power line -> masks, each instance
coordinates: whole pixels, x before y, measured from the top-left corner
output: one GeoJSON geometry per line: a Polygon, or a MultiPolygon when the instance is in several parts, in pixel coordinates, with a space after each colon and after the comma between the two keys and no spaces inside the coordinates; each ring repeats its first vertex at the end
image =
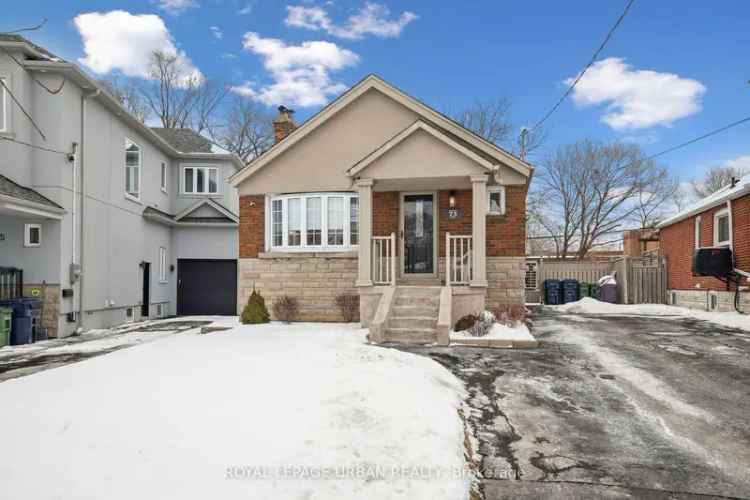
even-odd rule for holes
{"type": "Polygon", "coordinates": [[[5,82],[4,79],[0,79],[0,84],[10,96],[13,101],[19,108],[22,112],[28,119],[43,139],[46,141],[46,137],[42,131],[31,116],[22,105],[15,96],[5,82]]]}
{"type": "Polygon", "coordinates": [[[654,159],[661,156],[682,148],[727,130],[747,122],[750,122],[750,116],[747,117],[729,124],[683,143],[647,157],[642,161],[654,159]]]}
{"type": "Polygon", "coordinates": [[[6,34],[13,34],[22,32],[39,30],[40,29],[47,23],[48,19],[44,18],[42,22],[35,26],[17,29],[17,30],[6,32],[6,34]]]}
{"type": "Polygon", "coordinates": [[[558,108],[573,90],[587,71],[594,63],[613,35],[616,30],[624,20],[635,0],[629,0],[623,12],[612,27],[603,41],[589,62],[576,78],[563,95],[546,115],[529,130],[533,131],[534,130],[547,120],[558,108]]]}
{"type": "Polygon", "coordinates": [[[28,73],[35,82],[49,93],[53,95],[60,93],[66,84],[67,78],[63,77],[62,81],[58,88],[53,90],[48,87],[38,79],[34,77],[30,70],[20,62],[9,52],[5,48],[0,47],[0,51],[1,51],[12,60],[23,70],[28,73]]]}
{"type": "Polygon", "coordinates": [[[70,152],[66,152],[40,146],[35,145],[27,142],[16,139],[10,137],[0,136],[0,140],[7,141],[15,143],[26,146],[31,148],[53,153],[61,154],[67,156],[71,154],[70,152]]]}

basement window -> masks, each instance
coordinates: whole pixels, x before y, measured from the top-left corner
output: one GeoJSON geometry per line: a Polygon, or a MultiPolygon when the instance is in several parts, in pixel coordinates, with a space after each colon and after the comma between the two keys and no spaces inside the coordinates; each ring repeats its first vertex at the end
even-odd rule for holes
{"type": "Polygon", "coordinates": [[[134,308],[130,307],[125,309],[126,322],[130,322],[134,321],[134,308]]]}
{"type": "Polygon", "coordinates": [[[718,294],[712,292],[709,296],[709,310],[714,311],[718,310],[719,304],[719,299],[718,294]]]}

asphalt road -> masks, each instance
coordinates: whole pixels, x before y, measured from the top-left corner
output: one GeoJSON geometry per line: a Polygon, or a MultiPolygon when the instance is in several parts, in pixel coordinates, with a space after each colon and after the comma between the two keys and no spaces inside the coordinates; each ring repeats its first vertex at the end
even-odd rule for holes
{"type": "Polygon", "coordinates": [[[561,314],[540,308],[533,316],[535,336],[544,344],[535,350],[489,350],[466,348],[409,347],[403,349],[432,357],[468,383],[469,421],[479,442],[485,476],[482,486],[486,499],[555,498],[565,499],[634,498],[750,498],[750,334],[708,323],[683,318],[588,316],[561,314]]]}

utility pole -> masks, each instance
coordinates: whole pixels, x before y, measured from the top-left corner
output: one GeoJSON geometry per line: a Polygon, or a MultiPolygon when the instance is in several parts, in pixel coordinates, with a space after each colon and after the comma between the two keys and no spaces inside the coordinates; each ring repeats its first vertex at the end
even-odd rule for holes
{"type": "Polygon", "coordinates": [[[525,161],[526,156],[527,152],[527,141],[528,129],[524,127],[521,131],[520,140],[520,158],[525,161]]]}

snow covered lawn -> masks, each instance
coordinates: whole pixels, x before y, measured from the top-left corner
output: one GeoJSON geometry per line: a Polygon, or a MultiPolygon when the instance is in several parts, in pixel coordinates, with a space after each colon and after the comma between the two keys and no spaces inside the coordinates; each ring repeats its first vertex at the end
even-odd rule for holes
{"type": "Polygon", "coordinates": [[[343,325],[299,324],[273,325],[245,326],[203,335],[186,332],[0,384],[2,458],[0,472],[3,497],[31,499],[54,498],[98,499],[105,498],[202,499],[206,498],[407,499],[467,499],[470,480],[464,470],[464,428],[457,413],[464,396],[463,384],[446,370],[428,358],[365,344],[365,330],[343,325]]]}
{"type": "Polygon", "coordinates": [[[750,315],[746,315],[735,312],[712,312],[675,306],[656,304],[644,304],[630,305],[605,303],[592,298],[584,298],[579,301],[557,306],[546,306],[557,312],[598,315],[630,315],[663,316],[680,316],[713,322],[723,326],[750,331],[750,315]]]}

